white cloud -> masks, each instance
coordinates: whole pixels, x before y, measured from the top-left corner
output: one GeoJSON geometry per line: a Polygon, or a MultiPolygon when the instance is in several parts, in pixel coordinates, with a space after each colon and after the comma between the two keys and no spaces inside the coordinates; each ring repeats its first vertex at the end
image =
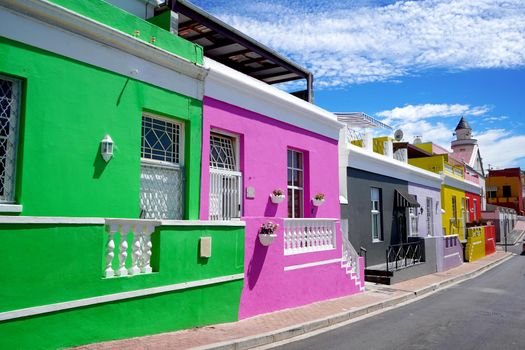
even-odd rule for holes
{"type": "Polygon", "coordinates": [[[317,1],[291,2],[276,1],[269,6],[266,0],[253,2],[233,1],[226,8],[217,9],[216,14],[228,23],[311,69],[316,77],[319,86],[344,86],[349,84],[389,80],[435,68],[462,70],[477,68],[502,68],[521,67],[525,65],[525,5],[523,0],[438,0],[400,1],[384,6],[357,6],[351,2],[338,3],[317,1]],[[233,5],[241,15],[232,14],[230,10],[233,5]]]}
{"type": "Polygon", "coordinates": [[[465,104],[421,104],[419,105],[407,105],[403,107],[397,107],[393,109],[383,111],[376,113],[377,116],[387,118],[382,121],[388,124],[398,121],[403,121],[408,122],[437,117],[446,117],[471,116],[479,116],[489,112],[489,107],[485,106],[477,106],[473,107],[465,104]]]}
{"type": "MultiPolygon", "coordinates": [[[[504,168],[509,167],[522,166],[525,158],[525,134],[516,134],[508,130],[502,128],[485,130],[477,133],[474,127],[473,135],[478,142],[485,167],[492,166],[496,168],[504,168]]],[[[400,119],[396,119],[390,125],[396,129],[401,129],[404,133],[404,141],[413,142],[415,136],[420,136],[424,142],[431,141],[449,150],[451,142],[454,139],[453,132],[457,120],[451,120],[447,123],[440,121],[434,121],[430,119],[413,120],[411,121],[400,119]]]]}

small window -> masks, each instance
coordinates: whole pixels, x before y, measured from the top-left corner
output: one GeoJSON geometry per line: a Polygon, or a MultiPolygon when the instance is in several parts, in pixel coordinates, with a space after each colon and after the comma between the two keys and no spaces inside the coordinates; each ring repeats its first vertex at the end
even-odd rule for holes
{"type": "Polygon", "coordinates": [[[372,187],[371,190],[371,223],[372,238],[373,242],[378,242],[383,240],[382,233],[381,210],[382,210],[381,205],[381,189],[372,187]]]}
{"type": "Polygon", "coordinates": [[[141,187],[140,191],[141,217],[157,219],[182,219],[184,211],[184,191],[183,146],[183,125],[172,120],[151,115],[144,114],[142,120],[141,172],[141,187]]]}
{"type": "Polygon", "coordinates": [[[473,201],[473,215],[474,221],[477,221],[478,220],[477,215],[477,201],[475,198],[473,201]]]}
{"type": "Polygon", "coordinates": [[[487,196],[489,199],[493,199],[497,198],[497,191],[495,190],[489,190],[491,191],[487,191],[487,196]]]}
{"type": "Polygon", "coordinates": [[[299,218],[304,216],[304,160],[303,153],[301,152],[289,149],[287,154],[288,158],[288,187],[287,185],[288,192],[288,217],[293,218],[299,218]]]}
{"type": "Polygon", "coordinates": [[[228,220],[240,218],[242,210],[241,206],[242,202],[242,174],[239,169],[238,143],[238,137],[211,132],[210,135],[210,161],[209,165],[210,179],[210,195],[209,216],[210,220],[228,220]]]}
{"type": "Polygon", "coordinates": [[[503,189],[503,197],[507,197],[505,198],[511,197],[511,186],[505,185],[504,185],[502,189],[503,189]]]}
{"type": "Polygon", "coordinates": [[[18,135],[20,96],[21,84],[19,80],[8,78],[0,75],[0,203],[14,203],[15,197],[15,175],[17,151],[18,135]]]}

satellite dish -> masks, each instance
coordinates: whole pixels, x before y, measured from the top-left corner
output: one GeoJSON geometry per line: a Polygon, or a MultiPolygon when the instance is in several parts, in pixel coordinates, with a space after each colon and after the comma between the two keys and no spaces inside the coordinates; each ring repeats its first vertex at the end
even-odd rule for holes
{"type": "Polygon", "coordinates": [[[414,145],[417,144],[421,144],[422,142],[422,140],[420,136],[416,136],[414,139],[413,143],[414,145]]]}
{"type": "Polygon", "coordinates": [[[397,129],[394,133],[394,139],[397,141],[401,141],[403,139],[403,135],[404,135],[402,130],[401,129],[397,129]]]}

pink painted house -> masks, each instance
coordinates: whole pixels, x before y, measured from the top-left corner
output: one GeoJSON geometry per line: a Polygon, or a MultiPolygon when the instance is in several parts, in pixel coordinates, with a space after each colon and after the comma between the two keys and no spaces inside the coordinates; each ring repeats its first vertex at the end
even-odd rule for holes
{"type": "Polygon", "coordinates": [[[243,318],[356,293],[363,289],[363,264],[347,240],[341,236],[340,223],[338,156],[338,138],[342,125],[335,115],[287,93],[207,58],[205,65],[209,70],[205,83],[203,122],[201,196],[200,218],[204,220],[244,220],[246,224],[245,253],[244,258],[245,280],[240,302],[239,317],[243,318]],[[279,224],[275,241],[267,246],[262,245],[258,237],[261,224],[271,222],[279,224]],[[280,203],[273,203],[270,194],[277,189],[282,189],[286,198],[280,203]],[[313,199],[317,193],[325,194],[324,202],[315,207],[313,199]]]}

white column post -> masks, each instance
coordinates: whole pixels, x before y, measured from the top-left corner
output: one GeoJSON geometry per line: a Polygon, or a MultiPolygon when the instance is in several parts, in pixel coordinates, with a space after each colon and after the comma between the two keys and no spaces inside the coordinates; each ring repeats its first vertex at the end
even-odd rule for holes
{"type": "Polygon", "coordinates": [[[113,259],[115,255],[114,251],[115,247],[114,236],[118,229],[118,225],[114,224],[108,226],[108,240],[107,244],[106,263],[105,276],[106,278],[113,277],[115,276],[115,272],[112,267],[112,265],[113,259]]]}
{"type": "Polygon", "coordinates": [[[155,227],[149,224],[145,226],[145,227],[143,239],[143,254],[142,252],[143,258],[143,265],[141,268],[141,272],[144,273],[150,273],[152,272],[152,268],[150,264],[151,260],[152,251],[151,250],[152,247],[151,236],[154,231],[155,227]]]}
{"type": "Polygon", "coordinates": [[[132,225],[131,230],[133,235],[132,252],[132,264],[128,271],[129,275],[135,275],[141,272],[138,266],[139,258],[142,253],[141,250],[141,242],[143,234],[144,229],[144,225],[139,224],[137,225],[132,225]]]}
{"type": "Polygon", "coordinates": [[[127,255],[128,244],[126,239],[127,235],[130,230],[130,225],[128,224],[119,225],[119,227],[121,236],[120,237],[120,241],[119,250],[120,248],[119,257],[119,268],[117,272],[118,277],[119,276],[124,276],[128,275],[128,272],[125,266],[127,255]]]}

